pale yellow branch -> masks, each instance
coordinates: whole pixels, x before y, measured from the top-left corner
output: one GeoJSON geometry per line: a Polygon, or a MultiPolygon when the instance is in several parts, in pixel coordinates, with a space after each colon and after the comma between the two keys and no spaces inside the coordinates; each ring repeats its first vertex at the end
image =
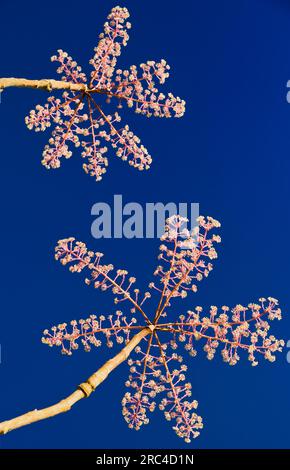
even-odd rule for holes
{"type": "Polygon", "coordinates": [[[8,87],[18,87],[38,89],[49,91],[56,90],[84,91],[88,90],[87,89],[87,85],[82,83],[75,83],[58,80],[50,79],[32,80],[21,78],[16,78],[10,77],[12,78],[0,78],[0,91],[8,87]]]}
{"type": "Polygon", "coordinates": [[[38,421],[46,419],[70,410],[72,406],[80,400],[90,395],[108,376],[113,370],[126,360],[132,351],[140,342],[144,337],[150,333],[152,334],[153,329],[149,327],[143,329],[131,339],[125,347],[114,357],[109,360],[97,371],[88,378],[84,383],[80,384],[76,390],[69,396],[52,406],[38,410],[36,409],[19,416],[13,419],[0,423],[0,434],[5,434],[13,430],[38,421]]]}

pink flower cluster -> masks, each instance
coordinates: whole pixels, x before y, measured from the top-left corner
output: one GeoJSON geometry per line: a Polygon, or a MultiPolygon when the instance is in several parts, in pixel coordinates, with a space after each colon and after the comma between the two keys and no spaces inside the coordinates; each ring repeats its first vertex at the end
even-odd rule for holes
{"type": "Polygon", "coordinates": [[[110,114],[104,111],[100,101],[95,100],[97,96],[106,95],[108,104],[112,98],[117,100],[118,108],[122,108],[121,102],[125,101],[129,107],[134,107],[136,112],[147,116],[166,117],[181,117],[185,110],[185,101],[169,92],[167,96],[158,92],[155,81],[163,84],[169,75],[169,67],[164,59],[159,62],[149,61],[145,64],[140,64],[140,70],[135,66],[131,66],[129,70],[115,70],[118,57],[121,53],[121,46],[126,46],[129,37],[127,31],[131,26],[128,21],[129,13],[126,8],[114,7],[109,15],[94,55],[90,62],[94,69],[91,73],[90,82],[86,77],[81,68],[68,54],[60,49],[57,54],[52,57],[52,61],[60,63],[56,71],[62,75],[63,81],[81,85],[79,91],[65,91],[59,100],[52,95],[44,106],[38,105],[26,118],[27,127],[36,131],[44,131],[54,123],[56,127],[44,150],[42,162],[47,169],[59,168],[62,158],[70,158],[72,154],[71,145],[83,148],[82,157],[86,160],[83,166],[85,172],[100,181],[108,165],[108,159],[104,156],[107,152],[106,144],[110,143],[115,150],[117,156],[139,170],[146,170],[150,168],[152,158],[137,136],[129,129],[128,125],[118,126],[121,120],[120,114],[114,113],[110,114]]]}
{"type": "Polygon", "coordinates": [[[82,72],[82,68],[78,65],[76,61],[73,60],[71,56],[68,55],[68,53],[63,51],[64,50],[58,49],[58,55],[51,56],[51,62],[59,62],[59,65],[57,69],[57,73],[62,74],[62,81],[70,81],[74,83],[86,83],[87,81],[86,75],[82,72]]]}
{"type": "Polygon", "coordinates": [[[84,280],[87,285],[93,284],[95,288],[104,291],[111,289],[116,296],[114,300],[116,304],[120,302],[128,300],[133,304],[132,313],[140,306],[151,296],[149,292],[146,292],[141,299],[139,289],[133,288],[137,278],[128,275],[128,271],[121,269],[115,270],[113,264],[101,264],[103,253],[89,251],[84,243],[80,242],[75,242],[75,238],[71,238],[60,240],[55,250],[55,258],[60,261],[62,265],[69,265],[69,271],[79,273],[86,268],[90,275],[84,280]]]}
{"type": "Polygon", "coordinates": [[[276,339],[272,334],[269,334],[270,326],[268,320],[281,319],[281,312],[276,299],[269,297],[267,300],[263,298],[259,299],[261,303],[256,305],[252,303],[245,307],[241,305],[237,305],[231,310],[228,306],[223,306],[219,312],[217,306],[212,306],[208,316],[204,315],[202,307],[196,307],[194,311],[188,311],[186,315],[181,315],[178,323],[167,324],[166,328],[170,328],[170,331],[175,334],[177,339],[185,345],[185,349],[194,357],[197,353],[195,346],[196,341],[205,339],[206,343],[203,349],[207,354],[209,360],[213,359],[218,348],[222,343],[223,347],[221,353],[224,361],[232,366],[237,364],[240,359],[239,352],[245,350],[248,354],[248,358],[253,367],[259,364],[256,355],[261,355],[267,360],[271,362],[275,361],[275,352],[281,352],[285,341],[276,339]]]}
{"type": "Polygon", "coordinates": [[[108,16],[108,21],[105,22],[104,27],[104,32],[99,35],[100,39],[98,44],[94,51],[95,52],[94,57],[90,60],[90,64],[94,67],[94,71],[91,72],[91,84],[96,88],[110,88],[115,69],[117,62],[117,57],[121,55],[121,45],[126,46],[129,38],[127,30],[131,29],[131,24],[126,20],[130,17],[128,10],[117,6],[118,7],[113,8],[108,16]]]}
{"type": "Polygon", "coordinates": [[[209,233],[212,229],[221,227],[219,222],[210,217],[207,218],[201,217],[197,220],[198,224],[191,232],[186,228],[182,228],[188,219],[177,216],[168,219],[168,223],[165,228],[165,232],[161,239],[164,243],[160,247],[160,254],[158,258],[162,263],[157,268],[154,274],[158,276],[163,290],[152,282],[150,287],[162,293],[162,296],[169,300],[173,297],[180,297],[185,298],[189,291],[197,292],[197,287],[196,283],[208,276],[213,267],[211,261],[218,257],[213,244],[221,242],[220,236],[214,234],[209,236],[209,233]]]}
{"type": "Polygon", "coordinates": [[[147,415],[147,411],[154,412],[157,403],[153,400],[159,392],[164,391],[164,385],[160,383],[160,378],[161,374],[159,357],[155,357],[151,352],[152,347],[152,336],[147,344],[146,352],[143,352],[142,347],[136,346],[135,351],[137,358],[128,360],[129,370],[129,376],[125,385],[129,388],[133,389],[134,393],[126,392],[122,402],[124,419],[128,423],[129,427],[139,430],[142,425],[150,423],[147,415]]]}
{"type": "Polygon", "coordinates": [[[126,97],[127,106],[131,108],[135,106],[135,112],[142,114],[148,117],[171,117],[173,112],[175,118],[182,117],[185,111],[185,101],[169,92],[168,96],[158,92],[154,79],[158,80],[160,84],[164,83],[169,74],[168,70],[170,69],[165,60],[161,60],[161,62],[147,61],[147,63],[140,65],[141,72],[140,73],[135,65],[131,66],[129,70],[124,70],[118,69],[116,72],[116,84],[111,87],[113,96],[119,99],[126,97]]]}
{"type": "Polygon", "coordinates": [[[284,341],[275,338],[270,332],[270,321],[281,318],[281,311],[278,306],[278,301],[270,296],[267,300],[262,297],[257,304],[252,303],[247,306],[237,305],[231,310],[224,305],[220,310],[215,306],[210,307],[209,313],[203,313],[202,307],[196,307],[185,315],[180,315],[175,321],[162,320],[169,315],[171,298],[184,298],[189,291],[196,292],[195,282],[204,279],[213,267],[209,262],[218,257],[213,244],[220,242],[220,237],[212,232],[221,225],[211,217],[199,217],[195,228],[191,232],[185,227],[186,219],[179,216],[174,216],[168,219],[162,239],[161,253],[158,258],[162,261],[162,267],[157,267],[157,274],[160,278],[161,288],[150,285],[158,294],[157,305],[145,312],[143,303],[152,296],[148,291],[143,296],[135,286],[136,279],[129,276],[127,271],[122,269],[115,270],[112,264],[102,264],[102,254],[89,251],[84,243],[76,242],[73,237],[59,241],[56,250],[56,259],[69,267],[70,271],[80,273],[87,269],[90,275],[86,279],[86,283],[104,291],[111,290],[115,296],[115,304],[127,300],[131,305],[130,315],[117,311],[115,315],[96,317],[92,316],[86,320],[72,321],[69,330],[65,323],[44,332],[43,342],[50,346],[60,346],[64,354],[71,354],[77,347],[80,340],[87,352],[93,345],[98,347],[101,343],[100,337],[105,336],[107,346],[112,347],[114,338],[118,344],[128,341],[134,332],[147,328],[147,334],[136,348],[128,362],[130,370],[126,386],[131,390],[126,392],[122,402],[123,408],[123,415],[130,428],[138,429],[149,422],[148,413],[154,411],[157,401],[167,420],[172,422],[175,433],[187,442],[198,436],[203,426],[202,418],[196,414],[197,401],[191,399],[192,391],[191,384],[185,378],[186,366],[181,355],[176,353],[181,343],[193,358],[197,353],[197,346],[201,340],[208,359],[212,361],[218,348],[222,346],[221,354],[225,362],[231,365],[236,365],[240,358],[240,352],[245,351],[251,364],[255,367],[258,363],[257,357],[263,357],[272,363],[275,359],[275,353],[281,352],[284,341]],[[136,312],[141,315],[141,321],[130,316],[136,312]]]}
{"type": "Polygon", "coordinates": [[[60,324],[51,328],[50,330],[44,330],[42,340],[43,343],[51,347],[55,346],[60,347],[62,354],[71,355],[73,351],[79,348],[80,341],[86,352],[91,351],[91,346],[100,347],[102,344],[101,336],[105,337],[106,345],[112,349],[114,341],[118,344],[128,343],[133,326],[136,322],[135,318],[131,317],[129,323],[121,311],[116,311],[115,315],[110,315],[106,318],[103,314],[97,318],[94,314],[87,319],[71,320],[69,330],[67,323],[60,324]]]}
{"type": "Polygon", "coordinates": [[[127,392],[122,400],[123,410],[123,415],[130,428],[137,430],[144,424],[149,424],[149,419],[147,415],[147,411],[152,412],[155,410],[156,402],[152,400],[159,394],[164,394],[160,402],[159,409],[164,412],[165,420],[174,422],[173,429],[179,437],[183,438],[188,443],[200,434],[199,430],[203,428],[202,418],[197,415],[195,411],[198,406],[197,400],[190,400],[191,394],[191,384],[186,382],[185,373],[187,369],[186,365],[182,364],[183,358],[175,353],[167,353],[167,343],[161,344],[158,338],[155,343],[150,339],[148,344],[146,353],[142,351],[141,346],[135,349],[136,354],[141,357],[136,360],[129,359],[130,373],[126,386],[136,391],[133,393],[127,392]],[[154,348],[158,350],[155,353],[154,348]]]}

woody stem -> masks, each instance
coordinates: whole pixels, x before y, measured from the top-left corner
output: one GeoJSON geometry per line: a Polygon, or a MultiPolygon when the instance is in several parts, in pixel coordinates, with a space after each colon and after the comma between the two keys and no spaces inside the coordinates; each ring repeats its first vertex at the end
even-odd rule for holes
{"type": "Polygon", "coordinates": [[[82,91],[87,91],[87,85],[83,83],[76,83],[68,82],[60,80],[48,79],[33,80],[22,78],[16,78],[13,77],[9,78],[0,78],[0,89],[1,91],[6,88],[11,87],[17,87],[26,88],[39,89],[44,90],[49,92],[53,90],[59,90],[82,91]]]}
{"type": "Polygon", "coordinates": [[[140,343],[143,338],[149,334],[153,334],[151,328],[143,328],[139,333],[135,335],[121,351],[114,357],[109,360],[99,369],[84,382],[78,386],[74,392],[54,405],[38,410],[36,409],[12,419],[4,421],[0,424],[0,434],[5,434],[13,430],[35,422],[49,418],[70,410],[74,404],[84,398],[89,397],[92,392],[104,381],[113,370],[126,360],[135,347],[140,343]]]}

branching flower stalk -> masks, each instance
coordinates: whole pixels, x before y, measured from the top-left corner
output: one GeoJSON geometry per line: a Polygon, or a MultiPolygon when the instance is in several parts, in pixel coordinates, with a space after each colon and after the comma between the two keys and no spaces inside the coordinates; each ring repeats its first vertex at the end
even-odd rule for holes
{"type": "Polygon", "coordinates": [[[33,80],[18,78],[0,78],[0,92],[9,87],[25,87],[45,90],[49,92],[63,90],[62,99],[51,95],[44,106],[38,104],[25,119],[28,129],[39,131],[44,131],[54,123],[55,126],[48,144],[44,148],[42,163],[47,169],[58,169],[62,160],[72,157],[71,146],[80,147],[85,172],[100,181],[108,166],[107,151],[107,143],[111,144],[117,156],[139,170],[148,170],[151,164],[152,158],[137,136],[132,132],[126,124],[120,127],[121,117],[119,113],[108,114],[101,106],[102,101],[96,99],[104,94],[108,104],[112,100],[117,102],[117,108],[121,109],[124,102],[137,113],[149,117],[181,117],[185,110],[185,101],[169,92],[167,96],[157,90],[156,83],[163,84],[168,77],[170,67],[163,58],[160,62],[148,61],[137,68],[134,64],[127,70],[116,69],[117,59],[121,54],[122,46],[126,46],[129,38],[128,31],[132,25],[128,22],[129,14],[128,10],[117,6],[111,10],[90,64],[93,69],[89,78],[83,73],[81,67],[64,51],[60,50],[50,59],[59,64],[57,71],[62,76],[60,81],[51,79],[33,80]]]}
{"type": "Polygon", "coordinates": [[[281,311],[278,307],[278,301],[273,298],[260,298],[258,303],[251,303],[246,307],[238,304],[233,308],[211,306],[208,313],[198,306],[184,314],[178,315],[169,320],[170,310],[175,300],[182,300],[190,293],[196,292],[198,283],[209,274],[213,267],[212,262],[217,256],[215,245],[221,241],[220,236],[211,232],[221,225],[211,217],[199,217],[197,225],[191,232],[185,227],[187,220],[179,216],[172,216],[167,221],[159,255],[160,264],[154,273],[158,280],[149,284],[149,290],[142,294],[135,286],[136,279],[123,269],[115,269],[113,265],[103,263],[103,253],[89,251],[84,243],[78,242],[73,238],[60,240],[57,245],[55,258],[74,273],[87,272],[85,283],[103,291],[113,291],[115,304],[130,305],[126,314],[119,309],[112,315],[91,316],[86,319],[60,324],[44,331],[42,342],[51,347],[59,347],[63,354],[70,355],[82,345],[87,353],[94,347],[100,347],[104,341],[108,348],[123,344],[123,349],[83,383],[70,395],[53,406],[40,410],[35,410],[13,419],[0,423],[0,433],[4,434],[14,429],[67,411],[81,399],[89,396],[108,376],[117,366],[128,359],[129,375],[126,385],[128,389],[122,401],[123,415],[130,428],[138,429],[149,422],[149,415],[158,405],[178,436],[189,442],[198,436],[203,426],[202,418],[196,412],[199,402],[191,399],[192,387],[185,375],[187,368],[179,351],[182,344],[191,357],[197,356],[197,344],[201,341],[208,359],[212,360],[220,347],[223,360],[231,366],[236,365],[240,358],[240,352],[245,351],[252,366],[257,366],[259,356],[271,362],[275,361],[275,352],[281,352],[284,342],[270,334],[270,321],[281,318],[281,311]],[[145,306],[151,297],[157,303],[155,309],[149,308],[148,312],[156,311],[153,316],[146,312],[145,306]]]}

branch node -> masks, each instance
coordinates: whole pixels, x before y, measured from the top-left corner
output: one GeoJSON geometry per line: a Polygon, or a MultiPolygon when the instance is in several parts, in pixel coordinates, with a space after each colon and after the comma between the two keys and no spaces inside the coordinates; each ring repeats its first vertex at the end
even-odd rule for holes
{"type": "Polygon", "coordinates": [[[48,81],[47,86],[47,91],[50,92],[51,92],[53,88],[52,85],[50,81],[48,81]]]}
{"type": "Polygon", "coordinates": [[[86,382],[82,383],[77,387],[85,394],[86,399],[87,398],[91,395],[91,393],[95,391],[95,389],[90,383],[86,382]]]}

